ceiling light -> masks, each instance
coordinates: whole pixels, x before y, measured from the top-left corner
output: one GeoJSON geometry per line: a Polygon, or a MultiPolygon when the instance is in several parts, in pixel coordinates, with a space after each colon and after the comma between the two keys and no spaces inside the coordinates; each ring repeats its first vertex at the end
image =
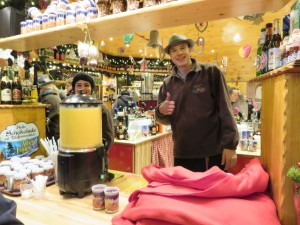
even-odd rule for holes
{"type": "Polygon", "coordinates": [[[233,41],[236,42],[240,42],[241,40],[240,34],[238,33],[236,33],[233,38],[233,41]]]}

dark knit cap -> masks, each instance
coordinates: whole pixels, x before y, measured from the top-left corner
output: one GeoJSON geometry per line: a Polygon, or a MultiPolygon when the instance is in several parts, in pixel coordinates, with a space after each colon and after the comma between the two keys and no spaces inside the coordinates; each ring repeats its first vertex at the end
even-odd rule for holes
{"type": "Polygon", "coordinates": [[[126,95],[130,96],[130,95],[129,91],[125,90],[124,89],[121,93],[121,95],[126,95]]]}
{"type": "Polygon", "coordinates": [[[91,87],[91,89],[92,93],[95,86],[95,84],[93,78],[89,75],[85,73],[79,73],[73,78],[72,85],[72,89],[75,90],[75,84],[80,80],[86,81],[90,83],[91,87]]]}

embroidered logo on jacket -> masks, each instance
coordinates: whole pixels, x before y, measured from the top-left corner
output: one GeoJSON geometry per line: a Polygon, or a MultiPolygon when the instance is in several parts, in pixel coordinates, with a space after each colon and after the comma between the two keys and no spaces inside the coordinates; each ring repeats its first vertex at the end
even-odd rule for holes
{"type": "Polygon", "coordinates": [[[194,85],[192,88],[192,92],[195,93],[202,93],[206,92],[206,90],[204,86],[200,85],[194,85]]]}

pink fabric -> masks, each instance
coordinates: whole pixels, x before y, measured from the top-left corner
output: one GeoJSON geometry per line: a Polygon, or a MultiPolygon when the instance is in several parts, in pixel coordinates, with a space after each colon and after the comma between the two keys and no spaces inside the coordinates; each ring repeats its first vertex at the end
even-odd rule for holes
{"type": "Polygon", "coordinates": [[[129,203],[123,212],[113,218],[113,225],[183,225],[262,225],[281,225],[276,214],[276,208],[273,202],[267,195],[263,193],[266,190],[268,182],[268,175],[263,169],[258,159],[253,159],[239,174],[235,175],[226,173],[215,167],[203,173],[195,173],[181,167],[165,168],[160,168],[153,165],[143,168],[142,172],[144,177],[149,181],[148,187],[138,190],[131,195],[129,199],[129,203]]]}
{"type": "Polygon", "coordinates": [[[151,147],[152,163],[157,166],[165,167],[169,167],[173,166],[173,145],[172,134],[169,134],[169,135],[162,137],[152,141],[151,147]]]}

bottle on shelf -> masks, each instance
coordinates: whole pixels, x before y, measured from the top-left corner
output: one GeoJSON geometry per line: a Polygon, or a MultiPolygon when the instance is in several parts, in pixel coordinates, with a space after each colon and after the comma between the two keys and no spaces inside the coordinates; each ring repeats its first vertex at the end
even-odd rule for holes
{"type": "Polygon", "coordinates": [[[266,28],[262,28],[261,30],[260,43],[257,50],[257,55],[256,64],[257,62],[256,69],[256,76],[260,76],[263,72],[264,65],[266,64],[267,57],[264,53],[263,55],[263,47],[265,43],[266,35],[266,28]]]}
{"type": "Polygon", "coordinates": [[[37,104],[38,102],[38,93],[37,86],[36,85],[32,85],[31,91],[30,95],[32,96],[30,96],[31,100],[32,103],[37,104]]]}
{"type": "Polygon", "coordinates": [[[21,83],[22,87],[22,95],[23,101],[21,102],[25,103],[29,103],[30,101],[30,96],[32,85],[32,80],[31,82],[30,77],[29,70],[26,70],[25,72],[25,76],[21,83]]]}
{"type": "Polygon", "coordinates": [[[116,135],[117,139],[122,140],[124,140],[127,132],[126,130],[125,132],[126,128],[123,124],[124,119],[122,118],[124,117],[120,116],[117,118],[118,122],[118,123],[116,131],[116,135]]]}
{"type": "Polygon", "coordinates": [[[282,22],[282,39],[283,39],[288,36],[289,36],[290,26],[290,15],[288,14],[284,16],[282,22]]]}
{"type": "Polygon", "coordinates": [[[269,45],[268,56],[268,71],[274,70],[275,69],[281,66],[281,52],[279,46],[280,48],[281,37],[279,27],[279,18],[275,18],[277,19],[274,19],[274,32],[272,36],[272,38],[269,45]]]}
{"type": "Polygon", "coordinates": [[[18,66],[14,65],[14,74],[12,86],[12,104],[18,105],[16,104],[22,104],[22,87],[20,77],[18,72],[17,67],[18,66]]]}
{"type": "Polygon", "coordinates": [[[150,133],[151,131],[151,135],[156,135],[158,131],[157,128],[157,124],[156,124],[154,116],[152,116],[150,129],[151,129],[150,133]]]}
{"type": "Polygon", "coordinates": [[[268,71],[268,56],[269,46],[272,36],[272,23],[267,23],[266,26],[266,38],[265,43],[262,49],[263,54],[266,56],[266,62],[264,66],[263,64],[262,70],[262,74],[269,72],[268,71]]]}
{"type": "Polygon", "coordinates": [[[9,78],[8,73],[6,68],[4,67],[2,71],[1,72],[1,104],[11,104],[12,102],[11,84],[11,80],[9,78]]]}

